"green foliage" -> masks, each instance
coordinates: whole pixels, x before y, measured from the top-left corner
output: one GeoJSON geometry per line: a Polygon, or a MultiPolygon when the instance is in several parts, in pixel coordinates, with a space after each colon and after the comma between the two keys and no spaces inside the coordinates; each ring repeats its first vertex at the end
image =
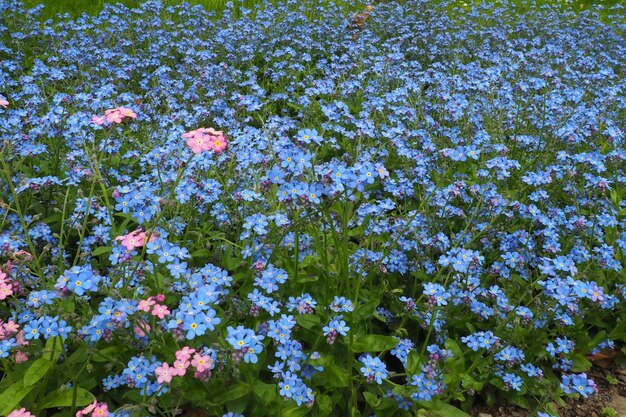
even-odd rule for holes
{"type": "Polygon", "coordinates": [[[39,406],[35,411],[51,408],[73,407],[86,405],[94,401],[94,396],[86,389],[79,387],[71,388],[59,381],[69,382],[64,371],[68,369],[69,360],[60,366],[56,363],[63,352],[63,345],[64,341],[59,335],[48,339],[41,350],[42,355],[20,371],[5,376],[0,383],[0,416],[6,416],[27,398],[33,398],[39,406]]]}

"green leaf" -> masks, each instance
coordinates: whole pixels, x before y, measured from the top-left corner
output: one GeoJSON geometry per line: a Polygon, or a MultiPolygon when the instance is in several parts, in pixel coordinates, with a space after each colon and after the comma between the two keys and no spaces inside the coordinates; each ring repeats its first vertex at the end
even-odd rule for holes
{"type": "Polygon", "coordinates": [[[447,360],[446,363],[450,370],[462,373],[465,369],[465,361],[463,353],[460,348],[457,342],[452,339],[447,339],[445,342],[446,349],[452,352],[452,357],[447,360]]]}
{"type": "Polygon", "coordinates": [[[462,379],[463,387],[467,389],[472,389],[478,392],[480,392],[485,384],[482,382],[476,381],[473,377],[467,374],[463,374],[462,379]]]}
{"type": "Polygon", "coordinates": [[[523,396],[523,393],[519,392],[510,391],[506,391],[503,395],[506,400],[511,403],[516,405],[519,407],[527,410],[530,409],[530,406],[527,398],[523,396]]]}
{"type": "Polygon", "coordinates": [[[316,417],[324,417],[329,415],[332,411],[333,407],[333,403],[331,399],[328,395],[320,394],[315,395],[315,404],[318,410],[315,414],[316,417]]]}
{"type": "Polygon", "coordinates": [[[48,359],[55,363],[64,350],[63,344],[64,340],[61,336],[57,336],[48,339],[45,344],[44,353],[43,357],[48,359]]]}
{"type": "Polygon", "coordinates": [[[379,397],[376,395],[369,392],[364,392],[363,395],[368,405],[374,410],[377,417],[389,416],[394,415],[397,410],[397,403],[393,400],[389,398],[379,397]],[[384,411],[387,410],[387,412],[384,411]]]}
{"type": "Polygon", "coordinates": [[[62,304],[64,312],[70,314],[74,312],[76,304],[74,299],[69,297],[62,301],[62,304]]]}
{"type": "Polygon", "coordinates": [[[364,392],[363,395],[367,403],[371,408],[375,410],[380,406],[381,400],[379,397],[369,392],[364,392]]]}
{"type": "Polygon", "coordinates": [[[297,407],[297,406],[288,409],[284,411],[282,415],[285,417],[302,417],[308,414],[311,409],[312,408],[306,407],[297,407]]]}
{"type": "Polygon", "coordinates": [[[626,341],[626,319],[620,319],[617,323],[614,329],[609,333],[608,338],[611,339],[616,339],[620,338],[621,340],[626,341]]]}
{"type": "Polygon", "coordinates": [[[304,269],[311,266],[317,266],[319,263],[320,259],[321,258],[317,255],[310,254],[312,255],[307,255],[299,264],[299,268],[304,269]]]}
{"type": "Polygon", "coordinates": [[[575,372],[583,372],[588,370],[592,367],[592,363],[588,360],[581,354],[575,354],[572,359],[573,359],[572,371],[575,372]]]}
{"type": "Polygon", "coordinates": [[[96,248],[92,253],[92,256],[99,256],[108,253],[112,251],[112,247],[106,246],[96,248]]]}
{"type": "Polygon", "coordinates": [[[23,380],[19,380],[11,386],[0,394],[0,415],[5,416],[15,409],[20,402],[36,385],[24,386],[23,380]]]}
{"type": "Polygon", "coordinates": [[[299,325],[308,330],[310,330],[321,325],[321,322],[319,316],[310,314],[303,314],[305,315],[300,315],[296,316],[296,321],[299,325]]]}
{"type": "Polygon", "coordinates": [[[24,386],[29,386],[34,384],[41,380],[51,368],[53,364],[53,362],[46,358],[42,357],[32,363],[25,373],[23,378],[24,386]]]}
{"type": "Polygon", "coordinates": [[[226,408],[231,412],[240,414],[243,413],[253,396],[249,395],[233,400],[225,402],[226,408]]]}
{"type": "Polygon", "coordinates": [[[435,415],[442,417],[471,417],[470,415],[459,409],[449,404],[443,403],[440,409],[435,411],[435,415]]]}
{"type": "Polygon", "coordinates": [[[201,249],[196,251],[191,254],[192,258],[208,258],[212,256],[213,252],[208,249],[201,249]]]}
{"type": "Polygon", "coordinates": [[[312,408],[301,406],[297,406],[283,411],[282,416],[287,417],[302,417],[308,413],[311,409],[312,408]]]}
{"type": "Polygon", "coordinates": [[[49,216],[41,222],[49,225],[53,223],[56,223],[61,221],[62,217],[61,213],[56,213],[49,216]]]}
{"type": "Polygon", "coordinates": [[[408,355],[406,368],[407,372],[411,375],[416,375],[420,373],[420,360],[419,355],[417,351],[412,349],[409,353],[408,355]]]}
{"type": "Polygon", "coordinates": [[[253,391],[263,403],[267,405],[273,401],[277,397],[276,390],[276,384],[269,384],[265,383],[260,380],[256,380],[253,386],[253,391]]]}
{"type": "Polygon", "coordinates": [[[620,382],[620,380],[609,374],[610,375],[606,375],[606,379],[609,384],[612,385],[618,385],[620,382]]]}
{"type": "MultiPolygon", "coordinates": [[[[143,396],[139,390],[125,390],[122,396],[126,399],[133,403],[140,404],[143,400],[143,396]]],[[[191,389],[189,390],[185,390],[181,392],[185,398],[191,399],[194,398],[189,396],[191,395],[196,394],[196,398],[202,398],[202,396],[207,394],[200,392],[196,389],[191,389]]]]}
{"type": "Polygon", "coordinates": [[[556,416],[560,415],[559,414],[558,411],[558,408],[555,403],[549,403],[545,405],[545,407],[544,411],[551,415],[556,416]]]}
{"type": "Polygon", "coordinates": [[[88,348],[86,345],[82,345],[67,358],[65,362],[67,364],[82,364],[89,359],[88,358],[87,352],[88,348]]]}
{"type": "Polygon", "coordinates": [[[587,343],[587,350],[591,351],[594,348],[601,342],[607,338],[606,333],[606,331],[602,330],[596,334],[596,336],[587,343]]]}
{"type": "Polygon", "coordinates": [[[324,373],[326,377],[326,384],[325,384],[327,388],[340,388],[347,387],[349,381],[348,376],[346,371],[338,367],[332,362],[325,366],[324,373]]]}
{"type": "Polygon", "coordinates": [[[130,222],[134,220],[132,216],[132,215],[120,212],[117,212],[113,214],[118,217],[123,218],[124,220],[119,227],[114,227],[114,231],[113,235],[117,236],[121,234],[127,227],[130,222]]]}
{"type": "Polygon", "coordinates": [[[376,352],[385,351],[390,349],[396,346],[399,342],[399,340],[391,336],[375,335],[371,334],[369,335],[361,336],[356,338],[352,345],[352,350],[357,353],[368,352],[376,352]]]}
{"type": "Polygon", "coordinates": [[[485,398],[485,402],[488,406],[492,406],[496,401],[496,396],[494,390],[491,388],[483,391],[481,394],[485,398]]]}
{"type": "Polygon", "coordinates": [[[302,284],[311,282],[315,282],[319,281],[319,276],[315,274],[311,274],[304,272],[300,272],[297,277],[296,276],[295,282],[302,284]]]}
{"type": "Polygon", "coordinates": [[[224,401],[228,401],[233,400],[240,398],[244,396],[250,392],[250,387],[246,385],[242,384],[237,384],[236,386],[227,388],[221,399],[224,401]]]}
{"type": "MultiPolygon", "coordinates": [[[[52,393],[45,398],[43,402],[44,403],[43,408],[65,407],[69,407],[73,405],[74,392],[73,388],[66,388],[52,393]]],[[[95,398],[90,392],[83,388],[77,386],[76,391],[76,398],[75,405],[79,407],[85,406],[93,402],[95,398]]]]}
{"type": "Polygon", "coordinates": [[[376,309],[381,302],[378,300],[372,300],[361,305],[356,308],[354,314],[357,319],[360,320],[366,319],[372,317],[376,309]]]}
{"type": "Polygon", "coordinates": [[[90,358],[94,362],[111,362],[115,358],[119,357],[123,349],[121,346],[110,346],[105,348],[93,351],[94,355],[90,358]]]}
{"type": "Polygon", "coordinates": [[[237,256],[233,256],[233,252],[234,252],[232,244],[225,244],[226,248],[222,257],[222,264],[225,265],[228,270],[233,270],[237,268],[241,264],[241,260],[237,256]]]}
{"type": "Polygon", "coordinates": [[[367,215],[360,225],[357,227],[348,231],[348,236],[353,237],[362,235],[368,227],[370,223],[371,217],[370,215],[367,215]]]}
{"type": "Polygon", "coordinates": [[[615,188],[610,192],[611,199],[614,204],[616,208],[620,208],[620,204],[622,200],[622,199],[620,195],[615,188]]]}

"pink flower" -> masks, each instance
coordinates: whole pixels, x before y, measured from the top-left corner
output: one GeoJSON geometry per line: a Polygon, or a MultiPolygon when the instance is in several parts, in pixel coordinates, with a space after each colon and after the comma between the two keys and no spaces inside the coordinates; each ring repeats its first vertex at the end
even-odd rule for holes
{"type": "Polygon", "coordinates": [[[163,364],[155,369],[155,372],[157,376],[157,382],[161,384],[165,383],[169,383],[175,375],[173,372],[173,368],[170,367],[169,364],[164,362],[163,364]]]}
{"type": "MultiPolygon", "coordinates": [[[[123,236],[119,236],[114,240],[121,240],[124,247],[128,250],[132,250],[138,247],[143,247],[147,240],[146,233],[141,230],[143,229],[138,229],[128,234],[123,236]]],[[[153,241],[157,238],[153,233],[150,237],[149,241],[153,241]]]]}
{"type": "Polygon", "coordinates": [[[141,247],[145,244],[146,237],[145,233],[141,232],[140,233],[134,232],[124,237],[122,241],[122,245],[126,247],[128,250],[132,250],[137,247],[141,247]]]}
{"type": "Polygon", "coordinates": [[[113,123],[120,124],[125,118],[136,119],[137,115],[132,109],[123,107],[118,108],[106,110],[103,116],[93,116],[91,120],[93,124],[102,125],[106,122],[107,123],[113,123]]]}
{"type": "Polygon", "coordinates": [[[28,252],[24,250],[20,250],[18,251],[13,253],[13,257],[16,258],[20,258],[27,261],[31,261],[34,259],[33,255],[28,252]]]}
{"type": "Polygon", "coordinates": [[[221,153],[226,147],[228,143],[223,132],[215,130],[214,128],[200,128],[185,133],[182,136],[187,139],[187,143],[190,147],[193,153],[196,154],[210,149],[217,153],[221,153]]]}
{"type": "Polygon", "coordinates": [[[128,108],[120,107],[119,106],[118,110],[123,117],[134,119],[137,117],[137,114],[132,110],[128,108]]]}
{"type": "Polygon", "coordinates": [[[176,360],[173,365],[173,368],[172,375],[177,376],[184,376],[186,372],[186,371],[190,364],[189,361],[176,360]]]}
{"type": "Polygon", "coordinates": [[[191,137],[187,140],[188,147],[189,146],[194,154],[197,154],[205,150],[208,150],[210,145],[209,146],[210,141],[209,138],[200,133],[191,137]]]}
{"type": "Polygon", "coordinates": [[[82,410],[78,411],[75,416],[78,417],[82,417],[80,416],[86,415],[93,411],[97,404],[97,401],[95,401],[82,410]]]}
{"type": "Polygon", "coordinates": [[[211,149],[216,153],[220,153],[224,150],[225,150],[228,144],[228,143],[224,135],[213,137],[212,138],[210,144],[211,149]]]}
{"type": "Polygon", "coordinates": [[[12,284],[1,282],[0,285],[0,300],[4,300],[5,299],[9,296],[13,294],[12,288],[12,284]]]}
{"type": "Polygon", "coordinates": [[[25,334],[23,330],[20,330],[16,335],[16,340],[19,346],[27,346],[29,345],[29,341],[25,339],[25,334]]]}
{"type": "Polygon", "coordinates": [[[35,417],[34,415],[26,410],[26,408],[20,408],[22,409],[12,411],[7,417],[35,417]]]}
{"type": "Polygon", "coordinates": [[[9,103],[6,99],[2,98],[0,98],[0,107],[6,108],[9,104],[9,103]]]}
{"type": "Polygon", "coordinates": [[[28,356],[24,353],[20,351],[16,351],[14,359],[16,364],[22,363],[27,361],[28,360],[28,356]]]}
{"type": "Polygon", "coordinates": [[[170,312],[167,307],[168,306],[158,304],[154,306],[154,307],[151,314],[154,316],[156,316],[160,319],[162,319],[166,316],[170,314],[170,312]]]}
{"type": "Polygon", "coordinates": [[[195,349],[185,346],[180,350],[175,353],[177,360],[184,361],[188,361],[191,357],[191,356],[195,351],[195,349]]]}
{"type": "Polygon", "coordinates": [[[124,117],[120,112],[118,109],[111,109],[113,110],[109,110],[105,111],[105,120],[110,123],[114,123],[119,124],[121,123],[124,117]]]}
{"type": "Polygon", "coordinates": [[[8,336],[9,335],[15,333],[19,330],[19,324],[16,323],[12,320],[10,320],[2,325],[8,336]]]}
{"type": "Polygon", "coordinates": [[[143,321],[140,321],[139,325],[135,325],[134,328],[135,334],[140,337],[142,337],[146,336],[147,335],[145,334],[151,330],[151,326],[147,323],[143,321]]]}
{"type": "Polygon", "coordinates": [[[197,353],[196,353],[192,362],[191,363],[196,369],[198,372],[202,372],[206,370],[211,370],[213,367],[212,359],[209,355],[205,355],[203,356],[197,353]]]}
{"type": "Polygon", "coordinates": [[[109,414],[108,407],[106,403],[100,403],[102,404],[96,406],[92,413],[92,417],[107,417],[109,414]]]}
{"type": "Polygon", "coordinates": [[[137,308],[140,311],[149,312],[151,308],[155,303],[155,301],[151,298],[147,298],[149,299],[139,301],[137,308]]]}
{"type": "Polygon", "coordinates": [[[92,122],[93,123],[97,125],[103,125],[105,121],[105,117],[103,116],[93,116],[91,120],[92,122]]]}
{"type": "Polygon", "coordinates": [[[194,137],[198,132],[197,130],[193,130],[188,132],[187,132],[182,135],[182,137],[187,139],[190,138],[194,137]]]}

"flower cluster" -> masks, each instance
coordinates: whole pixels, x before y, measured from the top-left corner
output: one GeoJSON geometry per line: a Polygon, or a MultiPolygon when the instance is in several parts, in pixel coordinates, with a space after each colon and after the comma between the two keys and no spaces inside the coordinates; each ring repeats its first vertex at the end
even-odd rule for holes
{"type": "Polygon", "coordinates": [[[363,365],[360,369],[361,373],[365,376],[368,382],[375,382],[382,385],[383,379],[387,378],[388,374],[385,364],[378,358],[370,355],[364,355],[359,358],[359,360],[363,365]]]}
{"type": "Polygon", "coordinates": [[[13,294],[13,285],[9,279],[6,273],[0,269],[0,300],[4,300],[5,299],[13,294]]]}
{"type": "Polygon", "coordinates": [[[89,405],[85,408],[76,412],[75,416],[78,417],[86,416],[97,417],[108,417],[109,415],[108,405],[104,402],[100,403],[98,401],[94,401],[93,403],[89,405]]]}
{"type": "Polygon", "coordinates": [[[199,351],[195,349],[186,346],[182,349],[177,351],[175,355],[176,359],[171,366],[166,361],[157,367],[154,371],[157,376],[157,383],[162,384],[171,382],[172,378],[176,376],[182,377],[187,373],[187,369],[191,366],[195,369],[193,376],[198,379],[207,380],[211,377],[211,371],[215,366],[215,351],[205,348],[199,351]]]}
{"type": "Polygon", "coordinates": [[[228,143],[224,134],[222,131],[217,131],[212,128],[200,128],[195,130],[184,133],[182,137],[187,139],[187,144],[191,149],[194,154],[196,154],[207,150],[211,150],[218,154],[225,150],[228,143]]]}
{"type": "Polygon", "coordinates": [[[93,116],[91,120],[94,124],[102,126],[106,123],[109,124],[119,124],[125,119],[136,119],[137,115],[132,109],[123,107],[113,109],[109,109],[105,111],[103,116],[93,116]]]}
{"type": "Polygon", "coordinates": [[[579,394],[586,398],[591,395],[597,392],[597,388],[593,380],[588,379],[585,373],[578,374],[563,375],[561,385],[561,387],[565,393],[570,394],[579,394]]]}

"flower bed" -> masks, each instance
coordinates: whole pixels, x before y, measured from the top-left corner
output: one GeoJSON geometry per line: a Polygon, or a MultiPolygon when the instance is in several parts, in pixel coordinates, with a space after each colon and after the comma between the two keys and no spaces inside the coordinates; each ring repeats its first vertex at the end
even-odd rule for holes
{"type": "Polygon", "coordinates": [[[0,5],[4,25],[0,26],[0,358],[0,416],[174,416],[184,409],[200,409],[212,416],[341,416],[376,415],[463,416],[478,395],[488,403],[502,397],[538,416],[555,415],[564,396],[593,395],[597,386],[585,373],[591,364],[584,355],[622,348],[625,341],[626,153],[624,148],[626,28],[618,7],[602,18],[592,12],[577,14],[543,6],[524,13],[511,4],[468,8],[432,1],[380,4],[346,15],[338,5],[290,2],[242,12],[239,19],[228,8],[219,19],[200,8],[148,2],[135,9],[108,5],[100,15],[52,24],[11,0],[0,5]]]}

